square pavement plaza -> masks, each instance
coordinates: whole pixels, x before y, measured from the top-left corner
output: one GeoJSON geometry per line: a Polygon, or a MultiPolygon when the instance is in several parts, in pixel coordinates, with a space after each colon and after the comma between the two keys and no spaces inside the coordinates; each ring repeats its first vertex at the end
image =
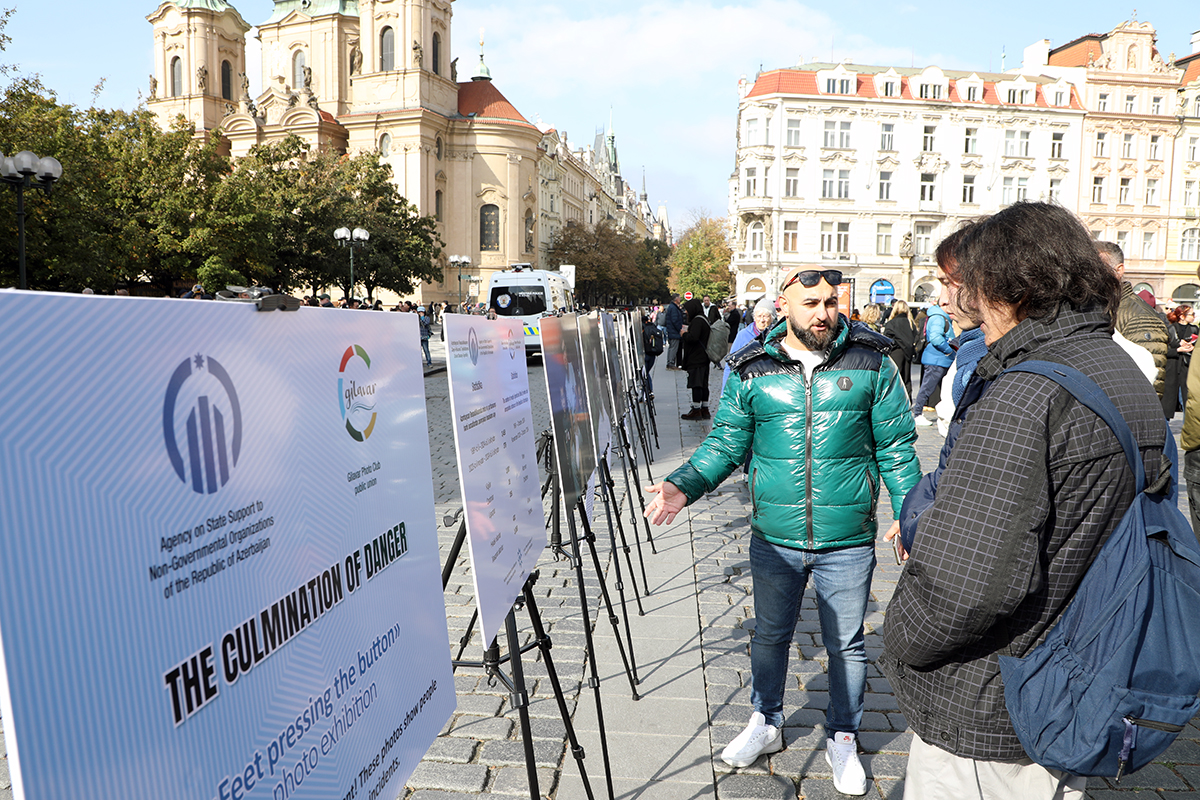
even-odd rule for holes
{"type": "MultiPolygon", "coordinates": [[[[837,797],[824,756],[824,710],[828,702],[827,661],[812,596],[805,597],[796,631],[785,698],[785,749],[741,770],[724,765],[719,752],[745,725],[751,713],[749,643],[754,621],[748,558],[750,504],[745,479],[738,473],[679,515],[672,525],[651,529],[657,555],[647,545],[638,500],[627,496],[620,458],[612,463],[621,519],[635,569],[632,581],[623,554],[620,562],[641,699],[634,701],[590,558],[583,560],[588,625],[593,629],[614,796],[623,800],[787,800],[837,797]],[[639,538],[649,591],[645,594],[634,538],[639,538]],[[638,615],[634,582],[645,614],[638,615]]],[[[529,798],[528,780],[517,714],[503,685],[487,681],[480,670],[461,668],[456,672],[457,708],[398,797],[404,800],[466,800],[483,794],[529,798]]],[[[594,799],[608,798],[594,694],[586,682],[584,618],[574,568],[547,552],[541,557],[535,597],[553,643],[551,653],[581,746],[594,799]]],[[[869,785],[867,797],[901,798],[911,735],[886,680],[871,663],[860,739],[869,785]]],[[[524,659],[540,796],[562,800],[587,800],[541,657],[533,650],[524,659]]],[[[1086,796],[1092,800],[1131,798],[1200,798],[1200,721],[1194,720],[1157,762],[1115,784],[1104,779],[1090,779],[1086,796]]],[[[658,441],[649,475],[657,482],[683,462],[711,430],[711,423],[679,420],[690,405],[685,373],[666,369],[661,356],[653,371],[658,441]]],[[[439,520],[460,505],[443,345],[436,329],[430,345],[435,364],[425,375],[433,480],[439,520]]],[[[882,651],[882,624],[899,573],[890,546],[880,542],[866,626],[867,652],[872,662],[882,651]]],[[[451,652],[456,654],[474,607],[472,580],[465,547],[445,592],[451,652]]],[[[623,620],[604,508],[597,502],[596,542],[616,616],[623,620]]],[[[537,430],[549,428],[544,375],[537,359],[530,362],[530,387],[537,430]]],[[[918,453],[925,470],[934,466],[943,440],[934,427],[918,429],[918,453]]],[[[0,750],[0,800],[12,798],[7,759],[0,750]]],[[[483,651],[477,632],[468,643],[464,658],[478,661],[483,651]]],[[[456,530],[439,529],[439,544],[444,561],[456,530]]],[[[722,373],[712,370],[711,409],[717,406],[722,373]]],[[[524,642],[533,639],[527,614],[516,616],[524,642]]],[[[881,497],[880,531],[890,524],[890,503],[881,497]]],[[[638,468],[642,484],[648,483],[645,460],[639,453],[638,468]]]]}

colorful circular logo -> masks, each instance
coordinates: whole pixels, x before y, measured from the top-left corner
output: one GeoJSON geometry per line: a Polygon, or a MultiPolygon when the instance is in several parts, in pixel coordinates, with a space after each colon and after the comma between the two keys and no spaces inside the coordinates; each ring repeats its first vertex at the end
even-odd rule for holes
{"type": "Polygon", "coordinates": [[[377,420],[375,396],[377,385],[370,381],[370,357],[360,345],[351,345],[344,351],[339,369],[338,390],[341,413],[347,431],[351,437],[357,441],[362,442],[369,438],[377,420]]]}
{"type": "Polygon", "coordinates": [[[477,365],[480,353],[480,348],[475,329],[473,327],[469,330],[468,345],[468,352],[473,365],[477,365]]]}
{"type": "Polygon", "coordinates": [[[227,372],[217,360],[199,353],[180,363],[169,380],[163,407],[163,429],[165,445],[172,465],[179,479],[196,493],[205,494],[215,493],[228,482],[232,469],[238,464],[242,437],[242,418],[237,393],[227,372]]]}

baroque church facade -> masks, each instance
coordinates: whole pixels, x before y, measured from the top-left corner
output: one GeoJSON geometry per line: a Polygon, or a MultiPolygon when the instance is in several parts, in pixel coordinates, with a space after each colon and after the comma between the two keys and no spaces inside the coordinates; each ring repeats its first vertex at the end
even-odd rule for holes
{"type": "MultiPolygon", "coordinates": [[[[247,64],[245,38],[251,27],[226,0],[167,0],[146,18],[153,26],[155,63],[148,106],[164,126],[180,114],[204,135],[219,130],[231,157],[245,155],[253,146],[296,134],[312,147],[344,152],[376,151],[391,167],[397,188],[421,214],[435,217],[443,243],[441,282],[420,285],[417,296],[424,302],[482,298],[491,274],[519,261],[550,269],[545,260],[547,232],[540,231],[541,160],[546,155],[542,130],[524,118],[493,83],[481,54],[470,80],[459,80],[458,58],[452,58],[452,0],[275,0],[272,16],[258,25],[262,66],[247,64]],[[255,68],[262,69],[262,92],[251,98],[248,75],[255,68]],[[469,266],[450,265],[449,254],[470,258],[469,266]]],[[[645,231],[648,225],[634,216],[629,222],[645,231]]]]}

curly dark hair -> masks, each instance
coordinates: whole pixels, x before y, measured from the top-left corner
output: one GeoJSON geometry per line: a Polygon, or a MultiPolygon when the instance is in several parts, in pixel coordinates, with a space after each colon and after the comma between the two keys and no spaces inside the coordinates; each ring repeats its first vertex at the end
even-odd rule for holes
{"type": "Polygon", "coordinates": [[[953,280],[958,281],[957,264],[959,257],[957,250],[967,232],[980,220],[967,220],[962,223],[960,227],[944,238],[939,244],[935,251],[935,260],[939,268],[953,280]]]}
{"type": "Polygon", "coordinates": [[[962,283],[958,296],[959,305],[977,315],[982,305],[992,302],[1013,306],[1016,318],[1053,319],[1064,304],[1078,309],[1099,308],[1113,318],[1120,301],[1120,283],[1114,271],[1103,262],[1091,236],[1075,215],[1058,205],[1036,202],[1019,202],[970,226],[955,250],[958,262],[956,278],[962,283]]]}

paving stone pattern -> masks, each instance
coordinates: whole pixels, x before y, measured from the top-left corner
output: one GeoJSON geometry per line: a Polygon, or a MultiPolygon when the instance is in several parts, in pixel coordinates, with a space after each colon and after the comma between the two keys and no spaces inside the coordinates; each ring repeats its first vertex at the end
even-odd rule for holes
{"type": "MultiPolygon", "coordinates": [[[[633,578],[620,556],[641,698],[634,702],[590,558],[584,560],[584,588],[599,669],[603,712],[615,795],[623,799],[668,800],[780,800],[837,798],[824,757],[823,719],[828,700],[827,662],[812,597],[805,598],[796,632],[785,699],[785,749],[741,770],[728,767],[719,757],[722,749],[744,726],[751,712],[748,646],[754,626],[748,556],[749,499],[744,479],[736,473],[718,490],[689,507],[672,524],[652,531],[659,554],[654,555],[639,532],[650,592],[646,595],[635,550],[633,578]],[[641,593],[646,616],[636,614],[635,585],[641,593]]],[[[486,794],[528,798],[528,780],[520,731],[507,689],[475,669],[459,668],[455,678],[458,706],[397,800],[460,800],[486,794]]],[[[535,596],[553,643],[551,653],[577,733],[594,798],[607,797],[594,691],[587,685],[584,626],[575,569],[544,554],[535,596]]],[[[533,651],[524,656],[539,793],[554,800],[581,800],[586,796],[541,655],[533,651]]],[[[870,783],[867,798],[900,798],[911,736],[885,678],[870,666],[860,746],[870,783]]],[[[1200,797],[1200,720],[1194,720],[1159,761],[1119,783],[1092,778],[1086,796],[1092,800],[1200,797]]],[[[443,343],[436,335],[430,343],[435,365],[425,371],[432,472],[438,519],[460,506],[443,343]]],[[[710,430],[709,423],[678,420],[689,405],[684,372],[666,370],[661,357],[654,373],[660,446],[649,469],[657,481],[686,458],[710,430]]],[[[881,545],[866,624],[868,656],[880,654],[882,623],[899,574],[890,546],[881,545]]],[[[465,547],[445,592],[451,649],[456,654],[473,610],[473,587],[465,547]]],[[[614,565],[601,506],[597,505],[596,543],[617,617],[621,617],[614,565]]],[[[544,375],[536,359],[529,364],[534,416],[538,430],[549,427],[544,375]]],[[[925,468],[935,465],[942,440],[933,428],[919,430],[918,452],[925,468]]],[[[631,549],[634,531],[619,460],[613,466],[622,522],[631,549]]],[[[13,798],[7,758],[0,738],[0,800],[13,798]]],[[[468,642],[464,658],[479,660],[483,647],[476,632],[468,642]]],[[[444,559],[456,531],[442,528],[438,542],[444,559]]],[[[523,643],[533,640],[527,617],[517,615],[523,643]]],[[[719,397],[720,372],[713,372],[712,397],[719,397]]],[[[640,477],[647,483],[646,466],[639,457],[640,477]]],[[[885,528],[889,503],[881,498],[885,528]]],[[[1181,420],[1172,423],[1178,438],[1181,420]]]]}

